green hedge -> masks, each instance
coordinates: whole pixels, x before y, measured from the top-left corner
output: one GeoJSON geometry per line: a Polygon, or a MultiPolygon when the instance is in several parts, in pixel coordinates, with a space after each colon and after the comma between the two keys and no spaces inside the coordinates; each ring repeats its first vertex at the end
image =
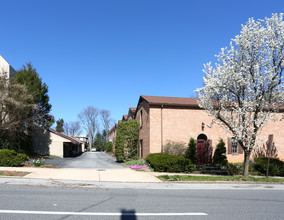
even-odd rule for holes
{"type": "Polygon", "coordinates": [[[4,166],[13,167],[21,166],[23,163],[29,159],[27,155],[25,154],[19,153],[19,154],[15,151],[13,150],[4,149],[0,150],[0,166],[4,166]]]}
{"type": "Polygon", "coordinates": [[[107,142],[106,147],[106,152],[112,152],[113,144],[112,142],[107,142]]]}
{"type": "Polygon", "coordinates": [[[115,142],[115,154],[117,161],[121,161],[134,159],[137,155],[138,142],[139,128],[140,127],[138,121],[134,120],[130,121],[124,121],[119,123],[118,125],[115,142]]]}
{"type": "Polygon", "coordinates": [[[189,172],[194,169],[194,166],[189,159],[187,159],[181,156],[176,156],[163,153],[154,153],[156,154],[151,154],[146,157],[146,160],[154,170],[154,171],[159,172],[189,172]]]}
{"type": "MultiPolygon", "coordinates": [[[[284,176],[284,162],[278,159],[272,158],[270,158],[269,173],[270,176],[284,176]]],[[[254,158],[254,163],[255,161],[254,168],[254,169],[262,174],[266,175],[267,170],[267,166],[268,158],[266,157],[257,157],[259,158],[254,158]]]]}

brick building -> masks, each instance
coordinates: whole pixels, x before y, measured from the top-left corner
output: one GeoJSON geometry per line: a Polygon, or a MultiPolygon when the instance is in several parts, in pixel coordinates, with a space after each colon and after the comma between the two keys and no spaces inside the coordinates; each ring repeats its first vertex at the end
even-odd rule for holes
{"type": "MultiPolygon", "coordinates": [[[[155,153],[162,152],[165,144],[169,141],[181,141],[188,144],[190,137],[192,137],[197,140],[197,145],[202,145],[207,144],[215,148],[218,142],[219,138],[223,138],[226,144],[227,152],[227,157],[230,162],[239,162],[243,161],[244,155],[242,148],[236,143],[233,136],[217,125],[215,123],[210,129],[207,125],[211,125],[212,118],[202,109],[200,109],[195,98],[179,98],[169,97],[147,96],[140,96],[135,115],[136,120],[140,122],[139,140],[138,153],[140,157],[144,157],[151,153],[155,153]]],[[[265,143],[268,139],[269,134],[273,134],[273,139],[278,151],[278,155],[280,159],[284,160],[284,130],[282,130],[284,126],[284,120],[280,121],[269,121],[263,129],[260,135],[264,140],[259,144],[265,143]]]]}

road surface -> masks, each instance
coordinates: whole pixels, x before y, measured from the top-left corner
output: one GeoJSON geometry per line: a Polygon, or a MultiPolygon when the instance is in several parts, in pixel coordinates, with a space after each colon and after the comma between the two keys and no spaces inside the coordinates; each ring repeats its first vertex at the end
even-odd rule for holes
{"type": "Polygon", "coordinates": [[[213,219],[220,220],[255,219],[259,220],[276,219],[284,219],[284,190],[274,188],[260,189],[255,187],[244,189],[214,189],[214,187],[201,189],[176,189],[169,187],[169,189],[152,189],[147,184],[147,189],[95,187],[84,187],[84,183],[75,187],[71,187],[61,184],[60,186],[30,185],[17,185],[0,183],[0,219],[19,219],[23,220],[32,219],[84,219],[137,220],[152,220],[161,219],[165,220],[194,219],[202,220],[213,219]]]}

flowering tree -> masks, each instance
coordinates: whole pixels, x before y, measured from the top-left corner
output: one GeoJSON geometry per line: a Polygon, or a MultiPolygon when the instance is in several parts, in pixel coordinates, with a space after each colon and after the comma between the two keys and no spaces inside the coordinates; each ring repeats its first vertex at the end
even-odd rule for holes
{"type": "Polygon", "coordinates": [[[272,14],[272,17],[256,21],[252,18],[248,21],[246,25],[242,25],[241,33],[231,40],[229,48],[222,48],[220,53],[217,56],[219,63],[212,67],[211,63],[206,64],[203,70],[206,76],[204,78],[204,87],[197,89],[199,101],[199,106],[204,109],[214,117],[212,123],[217,123],[230,132],[236,139],[244,151],[244,176],[247,177],[249,168],[249,159],[252,151],[257,145],[257,138],[262,128],[266,123],[270,119],[274,116],[283,102],[284,98],[283,76],[284,62],[284,27],[283,14],[272,14]]]}

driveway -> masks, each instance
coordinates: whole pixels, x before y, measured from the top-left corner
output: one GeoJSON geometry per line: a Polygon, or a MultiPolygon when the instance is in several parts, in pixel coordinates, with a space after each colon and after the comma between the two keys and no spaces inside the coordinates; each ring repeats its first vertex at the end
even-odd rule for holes
{"type": "Polygon", "coordinates": [[[45,159],[45,164],[47,165],[51,164],[51,165],[63,168],[81,168],[108,169],[121,169],[126,168],[126,167],[119,163],[117,163],[115,159],[104,152],[86,152],[81,155],[77,157],[67,158],[49,158],[45,159]]]}

